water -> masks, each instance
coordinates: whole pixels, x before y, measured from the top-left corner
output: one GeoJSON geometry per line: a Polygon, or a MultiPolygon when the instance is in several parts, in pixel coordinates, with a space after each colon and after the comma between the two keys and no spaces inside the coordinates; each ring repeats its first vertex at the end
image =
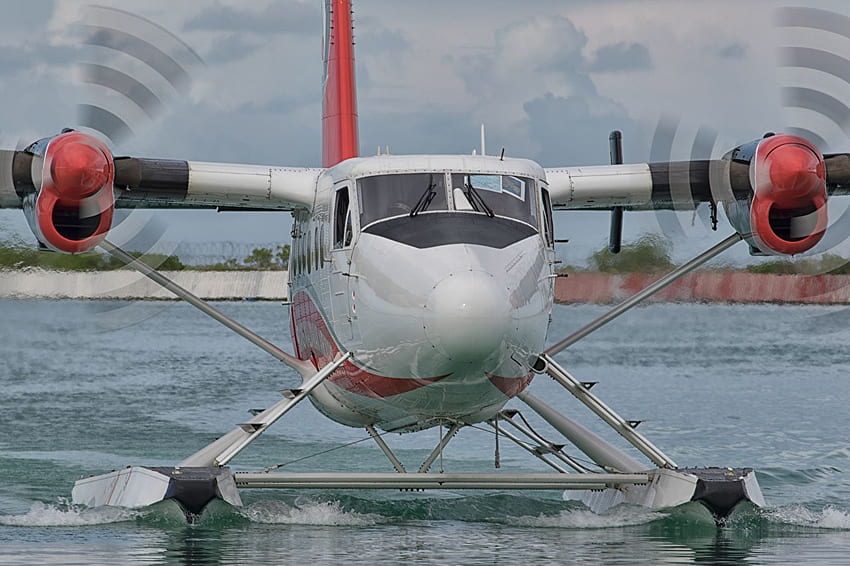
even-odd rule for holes
{"type": "MultiPolygon", "coordinates": [[[[278,390],[298,384],[296,375],[184,304],[162,303],[0,301],[0,564],[201,564],[262,563],[551,564],[782,564],[787,563],[850,564],[850,417],[847,412],[850,311],[837,307],[681,305],[655,305],[635,310],[558,357],[580,379],[601,382],[594,391],[627,418],[644,420],[640,430],[681,465],[755,466],[769,508],[739,516],[722,530],[681,516],[625,506],[599,516],[551,491],[535,493],[245,492],[243,509],[218,508],[198,525],[188,527],[168,504],[142,510],[84,509],[68,504],[71,486],[79,477],[132,464],[171,465],[244,420],[249,409],[265,407],[279,399],[278,390]]],[[[390,470],[371,441],[340,447],[364,437],[363,432],[332,424],[306,404],[297,408],[232,463],[240,471],[289,462],[282,470],[390,470]]],[[[446,449],[444,464],[448,471],[493,470],[493,442],[488,432],[466,429],[446,449]]],[[[223,303],[223,310],[289,349],[287,310],[276,303],[223,303]]],[[[550,380],[538,377],[531,390],[614,441],[618,441],[550,380]]],[[[417,466],[437,441],[436,430],[386,438],[409,467],[417,466]]],[[[556,339],[603,312],[604,306],[557,306],[551,336],[556,339]]],[[[502,441],[502,469],[544,471],[541,465],[502,441]]]]}

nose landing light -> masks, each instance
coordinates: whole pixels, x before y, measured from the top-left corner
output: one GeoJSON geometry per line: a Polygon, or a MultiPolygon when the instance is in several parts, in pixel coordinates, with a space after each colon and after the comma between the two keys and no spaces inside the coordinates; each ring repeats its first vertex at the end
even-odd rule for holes
{"type": "Polygon", "coordinates": [[[502,350],[511,329],[510,305],[507,290],[498,284],[493,275],[480,271],[468,271],[446,277],[435,286],[428,298],[423,313],[423,321],[426,335],[430,343],[453,362],[471,362],[482,361],[502,350]]]}

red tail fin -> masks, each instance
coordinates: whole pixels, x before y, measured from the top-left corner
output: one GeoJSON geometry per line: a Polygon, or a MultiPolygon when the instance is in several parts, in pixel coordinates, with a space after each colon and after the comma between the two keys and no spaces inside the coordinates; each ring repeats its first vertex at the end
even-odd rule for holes
{"type": "Polygon", "coordinates": [[[359,143],[356,100],[351,0],[325,0],[324,74],[323,127],[323,167],[330,167],[346,159],[359,156],[359,143]]]}

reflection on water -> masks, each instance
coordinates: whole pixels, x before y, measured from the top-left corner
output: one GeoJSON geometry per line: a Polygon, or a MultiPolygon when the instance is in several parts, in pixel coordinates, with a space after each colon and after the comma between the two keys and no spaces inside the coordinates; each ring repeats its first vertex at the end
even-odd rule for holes
{"type": "Polygon", "coordinates": [[[842,528],[805,527],[815,514],[805,508],[744,512],[722,529],[675,514],[667,515],[626,506],[598,516],[579,508],[563,509],[556,514],[515,514],[540,508],[534,497],[498,496],[457,497],[448,502],[421,496],[411,500],[383,501],[381,515],[373,514],[373,500],[347,498],[345,503],[328,495],[316,498],[261,499],[240,510],[221,506],[195,526],[184,525],[174,510],[161,507],[122,517],[114,510],[96,515],[104,524],[95,524],[85,510],[62,510],[41,504],[11,527],[0,528],[0,564],[46,563],[59,564],[256,564],[260,563],[351,564],[401,563],[410,564],[514,564],[520,557],[524,564],[570,563],[585,564],[696,564],[735,565],[794,560],[803,563],[841,564],[850,545],[850,524],[845,521],[842,528]],[[456,518],[470,509],[486,509],[485,514],[456,518]],[[495,508],[498,516],[485,516],[495,508]],[[512,505],[496,508],[497,503],[512,505]]]}

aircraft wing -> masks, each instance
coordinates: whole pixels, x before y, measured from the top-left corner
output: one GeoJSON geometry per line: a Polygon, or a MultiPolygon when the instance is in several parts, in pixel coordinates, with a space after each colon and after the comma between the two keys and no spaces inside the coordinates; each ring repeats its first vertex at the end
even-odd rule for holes
{"type": "MultiPolygon", "coordinates": [[[[198,162],[130,157],[114,157],[114,207],[119,208],[239,208],[282,210],[292,210],[299,207],[309,208],[313,205],[317,179],[322,169],[198,162]]],[[[40,158],[23,151],[1,151],[0,159],[0,208],[22,208],[27,196],[34,192],[42,176],[40,158]]]]}
{"type": "MultiPolygon", "coordinates": [[[[729,202],[748,199],[753,192],[753,180],[750,160],[731,157],[722,159],[580,167],[546,168],[546,172],[553,208],[581,210],[604,209],[620,206],[631,209],[689,209],[703,202],[729,202]]],[[[850,194],[850,154],[825,154],[823,158],[827,194],[831,196],[850,194]]]]}
{"type": "MultiPolygon", "coordinates": [[[[796,255],[812,249],[823,237],[829,225],[827,199],[833,196],[850,194],[850,154],[822,154],[814,144],[803,138],[787,134],[771,134],[735,148],[720,159],[589,167],[555,168],[545,170],[552,206],[556,209],[624,209],[637,210],[660,209],[689,210],[707,201],[715,209],[722,204],[729,223],[750,245],[755,254],[796,255]]],[[[622,216],[614,215],[612,219],[612,234],[617,234],[622,216]]]]}

